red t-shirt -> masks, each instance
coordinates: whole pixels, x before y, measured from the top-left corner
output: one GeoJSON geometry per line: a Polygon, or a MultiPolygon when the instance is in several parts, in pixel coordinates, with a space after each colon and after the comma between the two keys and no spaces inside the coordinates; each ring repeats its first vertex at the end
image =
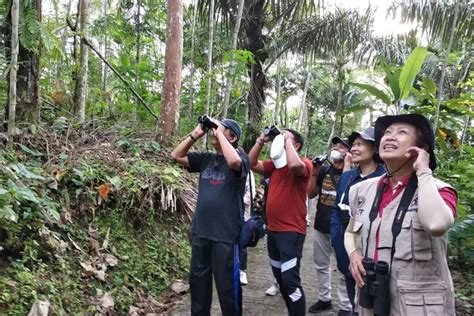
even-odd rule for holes
{"type": "Polygon", "coordinates": [[[267,224],[270,231],[281,232],[295,231],[302,234],[306,234],[306,229],[307,225],[306,221],[307,207],[306,203],[307,195],[307,189],[312,171],[313,167],[312,162],[306,158],[301,158],[306,167],[303,176],[298,176],[291,172],[288,166],[278,169],[274,168],[274,163],[270,160],[263,161],[264,172],[266,176],[270,176],[269,190],[266,205],[267,224]]]}
{"type": "MultiPolygon", "coordinates": [[[[384,176],[379,182],[378,185],[381,185],[382,182],[386,184],[385,190],[384,190],[380,204],[379,211],[379,216],[382,217],[383,212],[390,202],[394,200],[406,187],[410,179],[411,175],[407,175],[405,178],[404,176],[395,187],[392,187],[388,177],[384,176]]],[[[456,213],[457,197],[456,192],[450,188],[446,187],[439,190],[440,195],[446,204],[450,207],[453,212],[453,216],[456,217],[456,213]]],[[[376,234],[376,245],[374,257],[374,261],[377,261],[378,257],[379,233],[379,228],[376,234]]]]}

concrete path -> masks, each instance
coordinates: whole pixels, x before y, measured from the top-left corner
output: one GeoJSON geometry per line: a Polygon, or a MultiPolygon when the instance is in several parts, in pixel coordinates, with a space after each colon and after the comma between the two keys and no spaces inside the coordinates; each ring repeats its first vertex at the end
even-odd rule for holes
{"type": "MultiPolygon", "coordinates": [[[[248,272],[249,284],[243,287],[243,315],[287,315],[286,306],[280,294],[274,297],[264,295],[266,290],[270,286],[271,274],[267,254],[265,247],[265,243],[262,239],[256,248],[249,248],[248,272]]],[[[308,228],[304,246],[301,268],[301,273],[303,288],[305,292],[307,309],[317,301],[318,282],[315,267],[313,260],[313,240],[314,230],[311,224],[308,228]]],[[[332,297],[333,309],[329,311],[316,314],[323,316],[336,315],[339,309],[336,287],[340,273],[336,270],[336,261],[333,254],[332,259],[332,297]]],[[[168,315],[176,316],[179,315],[190,315],[190,296],[188,293],[175,307],[168,315]]],[[[211,315],[221,315],[217,294],[214,290],[211,315]]],[[[314,219],[313,211],[311,218],[314,219]]]]}

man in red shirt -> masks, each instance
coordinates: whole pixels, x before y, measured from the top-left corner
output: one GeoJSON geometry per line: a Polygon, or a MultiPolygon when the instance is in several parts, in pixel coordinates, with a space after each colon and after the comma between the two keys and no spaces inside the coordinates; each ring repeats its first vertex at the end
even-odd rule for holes
{"type": "Polygon", "coordinates": [[[258,157],[262,148],[266,142],[270,141],[270,137],[263,134],[258,138],[249,155],[252,170],[262,175],[268,176],[270,180],[266,209],[268,234],[267,239],[267,247],[273,272],[278,282],[288,310],[289,315],[305,315],[305,298],[299,273],[300,264],[307,225],[306,220],[307,208],[306,204],[307,194],[307,189],[313,166],[309,159],[299,157],[299,152],[303,145],[303,137],[297,131],[290,129],[284,129],[280,135],[274,141],[282,141],[282,147],[281,154],[270,160],[259,161],[258,157]]]}

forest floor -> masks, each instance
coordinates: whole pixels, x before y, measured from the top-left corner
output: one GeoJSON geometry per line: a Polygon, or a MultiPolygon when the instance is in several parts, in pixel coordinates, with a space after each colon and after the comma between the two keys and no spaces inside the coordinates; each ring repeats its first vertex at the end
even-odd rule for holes
{"type": "MultiPolygon", "coordinates": [[[[287,310],[283,299],[280,294],[274,297],[265,295],[265,291],[271,284],[271,275],[265,243],[264,241],[260,241],[256,248],[249,248],[248,275],[249,284],[243,287],[243,315],[287,315],[287,310]]],[[[302,279],[302,283],[306,298],[306,310],[318,300],[318,289],[319,285],[315,265],[313,261],[313,242],[314,230],[311,223],[307,230],[307,233],[304,245],[300,274],[302,279]]],[[[336,261],[334,255],[331,258],[332,286],[332,299],[333,309],[317,315],[326,316],[337,315],[339,308],[339,302],[336,291],[337,287],[338,279],[340,275],[336,267],[336,261]]],[[[178,301],[175,308],[167,314],[170,316],[190,315],[190,295],[188,294],[178,301]]],[[[221,315],[217,294],[214,289],[211,315],[221,315]]]]}
{"type": "MultiPolygon", "coordinates": [[[[243,315],[287,315],[287,310],[283,299],[280,294],[274,297],[265,295],[266,289],[270,286],[271,275],[265,243],[261,241],[255,248],[249,248],[248,275],[249,284],[243,287],[243,315]]],[[[306,310],[318,300],[318,293],[319,283],[313,258],[313,242],[314,230],[311,223],[307,230],[307,233],[304,245],[300,274],[302,279],[302,283],[306,298],[306,310]]],[[[460,298],[460,291],[469,288],[469,282],[461,267],[455,266],[451,270],[456,291],[458,297],[456,300],[456,315],[474,315],[474,300],[473,296],[460,298]]],[[[340,274],[336,266],[336,260],[333,254],[331,260],[332,285],[331,287],[333,308],[316,315],[327,316],[337,315],[339,309],[339,301],[337,293],[337,285],[340,274]]],[[[176,305],[165,315],[171,316],[190,315],[190,297],[189,293],[176,301],[176,305]]],[[[214,286],[213,300],[211,311],[211,315],[220,315],[221,313],[217,293],[214,286]]],[[[314,219],[314,209],[310,218],[314,219]]]]}

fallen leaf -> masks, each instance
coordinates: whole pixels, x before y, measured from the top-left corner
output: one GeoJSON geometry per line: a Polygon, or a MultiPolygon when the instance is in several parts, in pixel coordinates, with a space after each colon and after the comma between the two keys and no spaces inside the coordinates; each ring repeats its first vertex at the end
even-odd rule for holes
{"type": "Polygon", "coordinates": [[[97,190],[99,194],[99,196],[103,198],[103,199],[107,198],[107,197],[110,192],[110,185],[109,183],[105,183],[101,185],[100,185],[97,190]]]}
{"type": "Polygon", "coordinates": [[[84,252],[80,246],[68,235],[68,239],[70,240],[74,247],[75,248],[80,251],[83,252],[84,252]]]}
{"type": "Polygon", "coordinates": [[[48,316],[50,313],[51,305],[49,301],[42,301],[38,300],[34,302],[30,311],[28,314],[28,316],[48,316]]]}
{"type": "Polygon", "coordinates": [[[128,316],[138,316],[140,311],[139,307],[131,306],[129,307],[128,316]]]}
{"type": "Polygon", "coordinates": [[[175,293],[180,294],[186,293],[189,289],[189,284],[184,283],[182,280],[176,280],[171,286],[171,288],[175,293]]]}
{"type": "Polygon", "coordinates": [[[105,258],[105,263],[106,261],[107,265],[113,267],[118,265],[118,259],[114,256],[110,254],[107,254],[105,258]]]}
{"type": "Polygon", "coordinates": [[[107,231],[106,236],[104,240],[102,245],[102,249],[105,249],[103,250],[107,249],[109,243],[110,231],[110,226],[107,231]]]}

